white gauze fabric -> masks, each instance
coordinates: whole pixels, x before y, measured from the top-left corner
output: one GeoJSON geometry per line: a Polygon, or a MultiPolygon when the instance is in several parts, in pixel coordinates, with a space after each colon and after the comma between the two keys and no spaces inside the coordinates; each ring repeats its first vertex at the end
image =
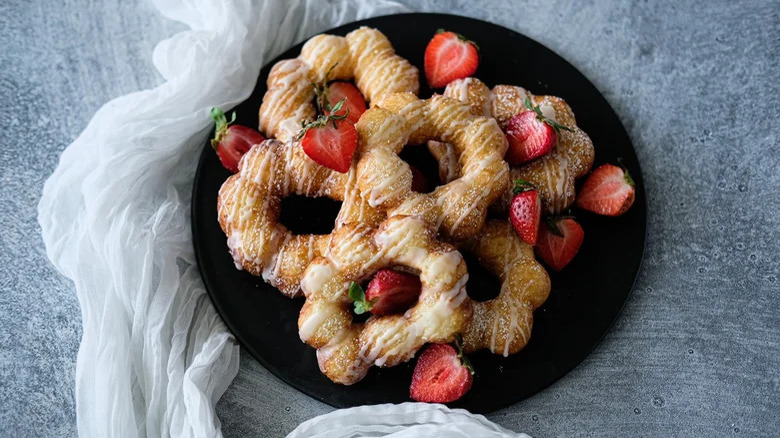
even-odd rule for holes
{"type": "Polygon", "coordinates": [[[191,29],[159,43],[153,54],[154,64],[167,82],[155,89],[129,94],[107,103],[96,113],[83,133],[62,153],[58,167],[45,185],[38,213],[48,256],[61,273],[74,281],[82,312],[83,334],[76,367],[77,426],[81,437],[207,437],[222,436],[214,406],[238,371],[239,347],[220,319],[207,297],[195,264],[190,228],[190,196],[196,164],[212,122],[208,112],[213,105],[228,109],[250,96],[261,67],[288,47],[318,32],[353,20],[403,11],[403,6],[384,0],[337,1],[295,0],[255,1],[155,0],[155,6],[168,18],[182,22],[191,29]]]}
{"type": "Polygon", "coordinates": [[[441,404],[404,403],[396,405],[391,404],[363,406],[335,411],[304,422],[285,438],[347,438],[370,437],[405,438],[433,437],[440,438],[530,438],[528,435],[507,430],[487,420],[484,416],[472,414],[462,409],[451,409],[441,404]]]}

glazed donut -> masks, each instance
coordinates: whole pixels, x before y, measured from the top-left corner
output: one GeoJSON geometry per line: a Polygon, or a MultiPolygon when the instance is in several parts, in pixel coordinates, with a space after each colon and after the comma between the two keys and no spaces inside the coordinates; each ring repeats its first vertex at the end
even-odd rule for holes
{"type": "Polygon", "coordinates": [[[388,39],[379,30],[362,27],[344,37],[322,34],[311,38],[304,45],[298,58],[279,61],[271,70],[267,79],[267,88],[259,112],[259,130],[283,142],[295,137],[301,127],[301,121],[315,119],[316,111],[313,102],[315,94],[312,85],[330,79],[350,80],[354,78],[357,87],[369,103],[383,94],[404,91],[417,93],[419,88],[418,69],[396,54],[388,39]]]}
{"type": "MultiPolygon", "coordinates": [[[[498,85],[491,90],[477,78],[467,78],[453,81],[446,87],[444,95],[468,103],[472,113],[495,118],[501,128],[505,129],[510,119],[519,113],[527,110],[524,103],[527,96],[534,105],[538,105],[546,117],[572,129],[572,133],[563,130],[558,133],[558,142],[552,152],[536,160],[511,168],[511,177],[504,195],[497,206],[505,211],[511,202],[515,179],[521,179],[531,182],[539,191],[546,210],[551,213],[560,213],[571,205],[575,198],[575,179],[586,175],[592,166],[594,158],[594,150],[592,142],[586,133],[577,127],[574,114],[564,100],[553,96],[535,96],[518,86],[498,85]]],[[[452,148],[442,143],[429,142],[429,151],[440,161],[440,175],[445,182],[458,177],[459,171],[452,159],[452,148]]]]}
{"type": "Polygon", "coordinates": [[[329,235],[294,235],[285,226],[278,222],[281,199],[292,194],[314,197],[326,196],[343,202],[335,224],[337,228],[348,222],[359,222],[374,226],[381,222],[383,216],[364,202],[357,188],[354,168],[346,175],[321,166],[311,160],[297,143],[284,143],[270,139],[251,148],[239,161],[239,172],[226,180],[220,189],[218,197],[218,220],[227,237],[228,246],[237,268],[246,270],[253,275],[261,275],[265,281],[279,289],[283,294],[292,297],[300,294],[300,280],[305,269],[311,261],[326,250],[329,235]]]}
{"type": "Polygon", "coordinates": [[[473,303],[473,315],[463,334],[464,351],[471,352],[482,349],[489,349],[492,353],[506,356],[519,352],[530,339],[533,322],[533,312],[546,301],[551,288],[549,276],[543,267],[535,260],[533,248],[521,240],[508,221],[498,220],[491,220],[483,228],[478,238],[473,238],[459,245],[459,249],[473,254],[484,267],[499,278],[502,284],[499,295],[491,300],[473,303]]]}
{"type": "Polygon", "coordinates": [[[488,207],[502,195],[508,184],[508,166],[502,159],[507,146],[506,138],[493,118],[472,115],[468,106],[454,99],[437,95],[427,100],[420,100],[411,93],[394,93],[382,96],[369,111],[363,114],[356,127],[362,154],[358,166],[358,185],[363,198],[372,206],[391,215],[421,215],[448,239],[459,240],[476,235],[484,223],[488,207]],[[420,144],[431,139],[440,139],[453,144],[453,153],[463,171],[462,176],[438,187],[431,193],[416,193],[411,190],[411,169],[398,155],[407,143],[420,144]]]}
{"type": "Polygon", "coordinates": [[[372,365],[393,366],[411,359],[419,348],[429,342],[437,343],[450,342],[463,330],[471,315],[471,303],[467,296],[465,286],[468,277],[466,265],[460,253],[453,246],[435,240],[435,231],[419,217],[395,216],[388,219],[375,229],[365,224],[356,223],[348,224],[334,232],[326,253],[312,262],[305,272],[301,285],[306,299],[299,316],[298,324],[300,337],[305,343],[317,349],[317,358],[321,371],[334,382],[349,385],[361,380],[372,365]],[[419,273],[422,289],[417,303],[402,315],[371,316],[365,323],[354,323],[348,293],[351,282],[361,283],[381,268],[400,265],[419,273]]]}

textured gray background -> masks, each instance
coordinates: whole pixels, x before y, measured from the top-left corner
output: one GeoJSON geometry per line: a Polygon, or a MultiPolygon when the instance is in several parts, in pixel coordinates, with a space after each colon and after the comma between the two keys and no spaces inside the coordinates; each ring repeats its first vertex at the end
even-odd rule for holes
{"type": "MultiPolygon", "coordinates": [[[[487,1],[423,1],[423,9],[472,16],[507,26],[538,40],[568,59],[596,84],[620,115],[637,149],[646,180],[649,212],[647,255],[633,295],[610,334],[582,364],[556,384],[528,400],[488,416],[501,425],[537,436],[777,436],[780,429],[780,198],[779,95],[780,4],[772,2],[709,1],[700,5],[676,1],[626,3],[581,1],[574,7],[565,2],[487,1]]],[[[111,98],[161,83],[150,61],[154,43],[183,29],[156,14],[148,0],[124,1],[65,0],[53,7],[20,0],[0,2],[0,125],[4,129],[0,157],[0,436],[75,436],[74,385],[75,362],[81,330],[79,309],[72,283],[59,275],[47,261],[36,220],[36,207],[45,178],[53,171],[61,152],[86,125],[92,114],[111,98]]],[[[304,420],[331,409],[283,384],[249,356],[243,355],[240,373],[217,407],[226,437],[282,436],[304,420]]]]}

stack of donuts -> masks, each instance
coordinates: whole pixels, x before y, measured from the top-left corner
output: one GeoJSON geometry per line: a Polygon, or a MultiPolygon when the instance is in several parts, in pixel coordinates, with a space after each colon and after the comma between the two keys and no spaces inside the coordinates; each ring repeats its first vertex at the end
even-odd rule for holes
{"type": "Polygon", "coordinates": [[[544,211],[560,214],[575,201],[574,180],[588,174],[595,154],[589,137],[577,127],[573,112],[561,98],[534,95],[517,86],[500,85],[491,89],[474,77],[450,81],[441,95],[419,99],[419,70],[396,54],[390,42],[379,30],[363,27],[344,36],[317,35],[306,42],[297,58],[283,60],[272,66],[259,112],[259,128],[269,139],[253,145],[238,162],[238,171],[224,182],[218,197],[218,218],[237,268],[262,278],[289,298],[305,297],[298,321],[300,340],[314,348],[321,371],[334,382],[349,385],[360,381],[372,366],[390,367],[412,359],[424,345],[458,342],[464,353],[485,349],[502,356],[514,355],[528,343],[532,330],[534,310],[543,304],[550,293],[550,277],[535,257],[533,246],[521,239],[506,216],[516,179],[527,180],[538,189],[544,211]],[[354,124],[358,142],[349,169],[343,173],[312,160],[302,144],[303,127],[318,117],[318,88],[332,81],[353,81],[369,107],[354,124]],[[528,100],[547,116],[570,129],[560,133],[553,152],[528,163],[512,166],[504,159],[508,146],[505,130],[511,118],[525,109],[528,100]],[[372,314],[362,322],[356,322],[354,288],[370,282],[377,272],[389,269],[419,278],[419,291],[412,303],[391,313],[372,314]],[[293,195],[333,198],[342,204],[332,232],[326,235],[297,235],[279,221],[282,198],[293,195]],[[399,155],[407,145],[426,145],[439,164],[441,184],[427,194],[413,190],[413,170],[399,155]],[[478,303],[469,298],[468,270],[462,254],[469,253],[502,282],[498,297],[478,303]]]}

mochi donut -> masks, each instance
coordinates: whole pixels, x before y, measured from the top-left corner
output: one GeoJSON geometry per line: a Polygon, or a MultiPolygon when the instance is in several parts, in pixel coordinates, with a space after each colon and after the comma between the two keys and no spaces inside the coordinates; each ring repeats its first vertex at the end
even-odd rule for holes
{"type": "Polygon", "coordinates": [[[475,236],[483,226],[488,208],[503,194],[509,183],[508,166],[503,158],[507,145],[506,138],[494,119],[471,114],[469,106],[452,98],[436,96],[426,100],[418,99],[413,93],[384,94],[361,118],[356,125],[359,140],[361,157],[357,165],[358,185],[361,195],[369,205],[390,215],[420,215],[448,240],[456,241],[475,236]],[[453,145],[452,153],[462,171],[459,177],[440,186],[430,193],[418,193],[411,190],[412,176],[410,166],[398,156],[407,143],[420,144],[432,139],[443,140],[453,145]]]}
{"type": "Polygon", "coordinates": [[[466,265],[460,253],[451,245],[436,240],[434,229],[418,216],[394,216],[387,219],[376,229],[362,223],[350,223],[335,231],[324,254],[313,261],[306,270],[301,284],[306,300],[299,315],[298,326],[301,340],[316,349],[319,367],[324,374],[334,382],[347,385],[354,384],[363,378],[371,366],[394,366],[411,359],[423,344],[451,342],[465,327],[471,317],[472,307],[465,288],[468,277],[466,265]],[[353,322],[352,303],[348,291],[352,282],[359,283],[369,278],[381,268],[402,266],[418,274],[422,285],[421,293],[416,304],[402,314],[372,316],[364,323],[353,322]]]}
{"type": "Polygon", "coordinates": [[[410,92],[416,94],[419,89],[419,76],[418,69],[396,54],[388,39],[378,30],[363,26],[343,37],[324,34],[314,36],[305,43],[298,58],[279,61],[272,68],[267,79],[267,88],[259,112],[259,129],[269,137],[273,137],[281,141],[289,141],[301,130],[301,121],[314,119],[316,115],[314,100],[315,95],[312,83],[320,83],[326,80],[354,80],[356,85],[367,101],[371,103],[384,94],[396,92],[410,92]]]}
{"type": "MultiPolygon", "coordinates": [[[[524,103],[526,98],[539,107],[545,116],[571,129],[572,133],[561,129],[557,136],[557,144],[549,154],[527,163],[511,167],[511,176],[504,194],[497,205],[503,212],[507,210],[513,196],[512,191],[515,179],[521,179],[531,182],[539,191],[545,210],[550,213],[561,213],[573,203],[575,198],[575,180],[587,174],[592,166],[594,158],[594,148],[592,142],[586,133],[577,127],[573,112],[563,99],[552,96],[535,96],[521,87],[506,85],[497,85],[491,90],[478,79],[472,77],[453,81],[445,88],[444,95],[468,104],[472,114],[495,118],[501,128],[505,129],[510,119],[519,113],[527,110],[524,103]]],[[[440,164],[440,176],[445,183],[458,177],[460,173],[457,163],[453,161],[453,148],[441,142],[429,142],[428,147],[434,157],[438,159],[440,164]]]]}
{"type": "Polygon", "coordinates": [[[527,344],[530,339],[533,324],[533,312],[545,302],[549,295],[551,287],[550,279],[544,268],[536,261],[532,246],[522,241],[507,220],[492,220],[487,223],[478,236],[458,245],[459,249],[473,254],[481,264],[501,281],[501,288],[498,297],[487,301],[473,303],[473,315],[463,333],[463,345],[466,353],[486,348],[493,353],[506,356],[517,353],[527,344]]]}
{"type": "Polygon", "coordinates": [[[377,226],[385,217],[366,204],[360,196],[357,188],[354,168],[345,174],[323,167],[311,160],[297,143],[283,143],[277,140],[269,139],[251,148],[239,161],[239,172],[225,180],[218,194],[218,221],[227,238],[228,247],[237,268],[245,270],[254,275],[262,276],[265,281],[277,288],[285,295],[292,297],[300,295],[300,281],[305,269],[312,260],[323,253],[327,247],[331,235],[295,235],[278,221],[281,207],[281,199],[292,194],[314,197],[327,197],[343,202],[335,224],[336,228],[351,222],[358,222],[370,226],[377,226]]]}

